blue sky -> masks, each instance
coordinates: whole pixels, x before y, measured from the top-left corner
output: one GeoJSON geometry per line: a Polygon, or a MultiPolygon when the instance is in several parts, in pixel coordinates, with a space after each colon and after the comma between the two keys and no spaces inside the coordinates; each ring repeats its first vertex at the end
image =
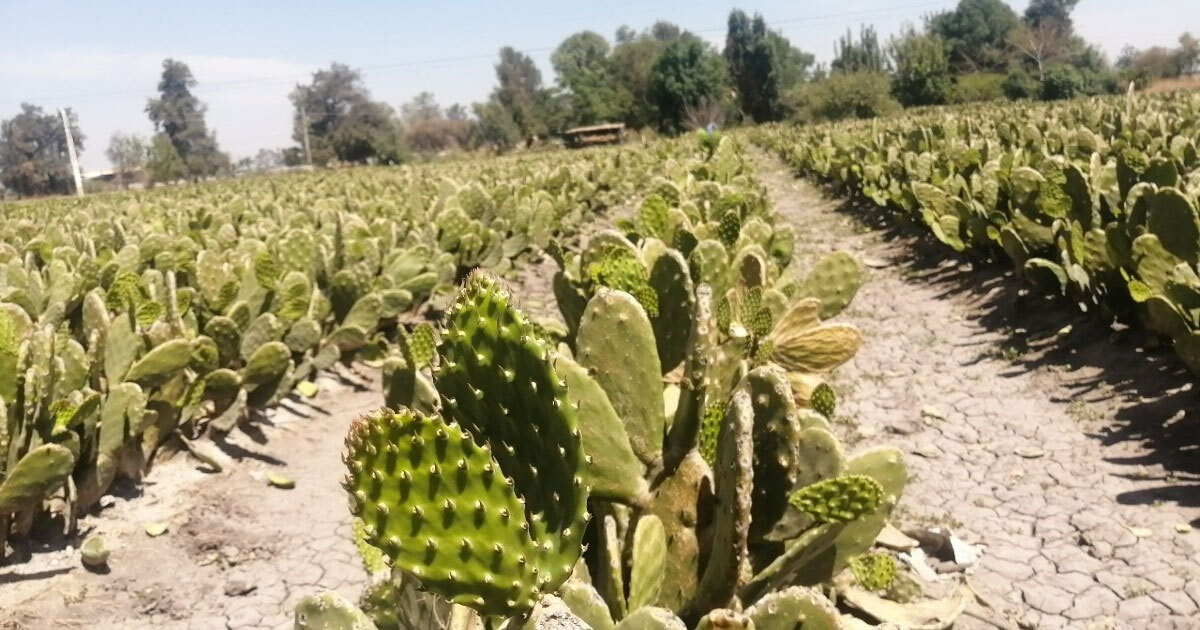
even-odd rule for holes
{"type": "MultiPolygon", "coordinates": [[[[489,2],[444,0],[436,3],[344,1],[340,2],[213,0],[202,2],[0,0],[0,119],[12,116],[24,100],[48,108],[74,106],[87,139],[82,158],[85,171],[107,167],[104,151],[114,130],[147,134],[152,130],[142,108],[153,93],[163,58],[171,56],[188,62],[199,82],[196,92],[209,106],[208,120],[223,148],[236,157],[251,155],[260,148],[291,145],[289,91],[316,69],[336,60],[360,68],[374,97],[397,106],[424,89],[434,93],[442,104],[483,100],[494,84],[493,65],[499,47],[509,45],[530,52],[551,82],[548,58],[553,47],[570,33],[589,28],[609,38],[622,23],[640,30],[658,19],[670,20],[719,44],[723,40],[725,18],[732,7],[759,12],[795,44],[827,62],[837,35],[864,22],[874,24],[884,36],[932,11],[953,7],[957,0],[763,0],[740,2],[701,0],[682,2],[651,0],[489,2]]],[[[1078,31],[1114,57],[1123,45],[1173,44],[1181,30],[1190,26],[1200,34],[1200,0],[1082,0],[1074,13],[1078,31]]],[[[1007,0],[1020,12],[1028,0],[1007,0]]]]}

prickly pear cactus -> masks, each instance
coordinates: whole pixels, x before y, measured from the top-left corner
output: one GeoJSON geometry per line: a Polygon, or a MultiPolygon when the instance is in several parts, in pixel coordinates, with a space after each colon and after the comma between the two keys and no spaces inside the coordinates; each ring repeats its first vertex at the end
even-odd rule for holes
{"type": "Polygon", "coordinates": [[[850,522],[873,512],[877,509],[883,496],[883,489],[877,481],[867,475],[849,475],[818,482],[798,490],[792,494],[790,501],[797,509],[809,515],[818,523],[839,522],[850,522]]]}
{"type": "Polygon", "coordinates": [[[423,416],[412,411],[382,412],[357,422],[347,439],[348,476],[345,485],[370,543],[383,551],[394,565],[417,577],[428,589],[485,614],[514,615],[531,609],[542,593],[554,591],[567,579],[580,555],[587,515],[587,490],[580,475],[585,464],[575,410],[566,397],[565,384],[550,364],[547,350],[496,279],[478,271],[470,277],[447,315],[447,328],[438,347],[439,359],[435,379],[447,419],[423,416]]]}

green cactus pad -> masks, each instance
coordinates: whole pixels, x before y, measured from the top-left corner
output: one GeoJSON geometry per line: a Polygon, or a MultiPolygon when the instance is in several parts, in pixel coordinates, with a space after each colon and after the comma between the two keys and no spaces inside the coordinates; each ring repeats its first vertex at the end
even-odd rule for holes
{"type": "Polygon", "coordinates": [[[294,630],[377,630],[376,626],[367,615],[353,604],[331,590],[302,598],[295,609],[294,630]]]}
{"type": "Polygon", "coordinates": [[[827,419],[833,419],[836,409],[836,395],[832,387],[825,383],[821,383],[814,388],[809,401],[811,407],[827,419]]]}
{"type": "Polygon", "coordinates": [[[668,551],[663,583],[657,605],[672,610],[679,610],[689,601],[697,587],[700,565],[700,544],[697,532],[698,524],[711,518],[712,470],[695,450],[690,450],[673,473],[654,490],[651,510],[662,522],[667,535],[668,551]]]}
{"type": "Polygon", "coordinates": [[[432,326],[428,324],[420,324],[414,328],[408,339],[409,348],[414,362],[418,369],[432,365],[436,352],[437,336],[432,326]]]}
{"type": "Polygon", "coordinates": [[[63,484],[72,471],[76,458],[69,449],[57,444],[43,444],[27,453],[15,462],[0,485],[0,515],[7,515],[34,506],[63,484]]]}
{"type": "Polygon", "coordinates": [[[698,445],[699,453],[710,466],[715,466],[718,440],[725,415],[725,405],[721,403],[713,403],[706,408],[702,418],[699,433],[699,441],[698,445]]]}
{"type": "Polygon", "coordinates": [[[382,317],[383,306],[382,299],[378,293],[370,293],[358,299],[342,321],[342,325],[359,328],[368,336],[376,330],[382,317]]]}
{"type": "Polygon", "coordinates": [[[241,374],[241,380],[250,391],[277,378],[285,372],[290,362],[291,353],[286,345],[276,340],[261,346],[250,356],[241,374]]]}
{"type": "Polygon", "coordinates": [[[884,553],[870,553],[852,558],[849,562],[849,566],[854,577],[858,584],[867,590],[876,591],[886,590],[890,588],[896,577],[897,571],[897,565],[895,560],[891,555],[884,553]]]}
{"type": "Polygon", "coordinates": [[[1150,233],[1158,237],[1164,249],[1180,259],[1195,265],[1200,257],[1200,219],[1191,201],[1184,194],[1173,188],[1161,188],[1147,200],[1146,226],[1150,233]]]}
{"type": "Polygon", "coordinates": [[[240,329],[234,320],[223,316],[217,316],[212,318],[206,323],[204,331],[217,345],[219,352],[221,365],[228,365],[234,358],[239,356],[241,337],[240,329]]]}
{"type": "Polygon", "coordinates": [[[747,610],[747,614],[753,622],[755,630],[795,630],[799,628],[806,630],[840,630],[842,626],[837,609],[831,601],[815,589],[799,586],[794,586],[772,593],[764,597],[747,610]]]}
{"type": "Polygon", "coordinates": [[[879,483],[871,477],[864,475],[848,475],[818,482],[794,491],[789,500],[794,507],[813,518],[817,523],[840,522],[849,522],[870,514],[878,508],[883,496],[883,490],[879,483]]]}
{"type": "Polygon", "coordinates": [[[741,385],[750,395],[753,412],[753,468],[752,519],[749,539],[754,540],[766,534],[783,515],[788,505],[788,496],[796,483],[797,471],[805,463],[799,461],[798,441],[801,430],[797,420],[796,409],[788,379],[778,367],[764,366],[753,370],[744,377],[741,385]]]}
{"type": "Polygon", "coordinates": [[[719,284],[726,274],[729,266],[729,255],[725,246],[717,240],[706,239],[699,242],[688,257],[689,269],[695,281],[712,285],[719,284]]]}
{"type": "Polygon", "coordinates": [[[815,297],[821,301],[819,316],[823,319],[828,319],[840,313],[850,304],[862,284],[862,275],[858,264],[852,255],[842,250],[829,254],[818,261],[800,286],[797,298],[815,297]]]}
{"type": "Polygon", "coordinates": [[[627,610],[632,612],[644,606],[653,605],[658,599],[662,585],[665,568],[665,558],[667,551],[666,533],[661,520],[649,513],[638,520],[634,533],[631,554],[631,569],[627,610]]]}
{"type": "Polygon", "coordinates": [[[685,624],[668,609],[653,607],[643,607],[632,613],[615,626],[617,630],[686,630],[685,624]]]}
{"type": "Polygon", "coordinates": [[[673,250],[667,250],[655,260],[649,278],[649,284],[657,295],[658,313],[651,320],[661,365],[661,373],[666,374],[682,363],[686,355],[691,328],[690,323],[694,308],[694,289],[686,262],[680,254],[673,250]]]}
{"type": "Polygon", "coordinates": [[[613,248],[605,255],[592,262],[585,270],[591,283],[597,287],[603,287],[628,293],[636,299],[650,317],[657,317],[659,308],[657,294],[649,279],[649,274],[636,254],[623,249],[613,248]]]}
{"type": "Polygon", "coordinates": [[[190,357],[188,367],[197,373],[202,375],[217,369],[220,365],[220,351],[214,340],[209,337],[201,335],[191,340],[190,347],[190,357]]]}
{"type": "Polygon", "coordinates": [[[125,380],[136,382],[144,387],[153,387],[163,384],[189,365],[192,357],[192,345],[185,339],[174,339],[152,349],[132,366],[125,376],[125,380]]]}
{"type": "MultiPolygon", "coordinates": [[[[599,548],[598,552],[599,564],[596,579],[597,588],[607,603],[614,619],[620,619],[626,616],[627,606],[622,548],[623,537],[618,529],[616,517],[612,514],[608,514],[603,517],[603,529],[598,537],[599,548]]],[[[614,512],[620,509],[615,507],[614,512]]]]}
{"type": "MultiPolygon", "coordinates": [[[[446,416],[490,446],[503,474],[511,480],[516,493],[523,498],[532,540],[538,544],[538,554],[527,559],[538,572],[535,587],[544,592],[554,590],[566,580],[579,556],[586,522],[588,490],[580,477],[585,465],[577,414],[566,395],[565,383],[554,370],[545,343],[538,339],[526,318],[514,307],[512,297],[492,275],[477,271],[471,275],[446,315],[448,325],[438,347],[439,360],[434,376],[446,416]]],[[[507,606],[504,601],[488,604],[507,606]]]]}
{"type": "Polygon", "coordinates": [[[104,351],[104,374],[110,385],[122,381],[146,344],[141,336],[137,334],[128,316],[122,315],[113,318],[105,336],[104,351]]]}
{"type": "Polygon", "coordinates": [[[613,630],[615,625],[610,612],[603,599],[593,586],[574,579],[566,581],[560,592],[561,598],[572,612],[590,626],[594,630],[613,630]]]}
{"type": "Polygon", "coordinates": [[[513,614],[530,608],[534,602],[540,541],[534,539],[521,499],[500,471],[500,465],[487,447],[478,445],[466,431],[435,416],[425,417],[408,410],[393,414],[385,410],[355,422],[348,436],[345,460],[350,471],[343,485],[351,495],[352,510],[361,521],[369,544],[383,551],[393,566],[414,575],[428,589],[487,614],[513,614]]]}
{"type": "Polygon", "coordinates": [[[661,371],[652,327],[643,309],[630,295],[619,291],[601,290],[590,301],[581,321],[576,344],[579,364],[588,369],[606,393],[612,406],[625,423],[632,447],[642,462],[650,464],[661,456],[665,420],[663,415],[661,371]]]}
{"type": "Polygon", "coordinates": [[[267,343],[277,341],[283,336],[284,326],[272,313],[263,313],[252,322],[241,335],[239,352],[243,360],[249,361],[252,355],[267,343]]]}
{"type": "Polygon", "coordinates": [[[322,330],[319,323],[312,318],[302,317],[295,321],[284,336],[283,341],[292,352],[300,354],[314,348],[320,342],[322,330]]]}
{"type": "Polygon", "coordinates": [[[588,419],[581,426],[584,452],[591,460],[583,476],[595,496],[627,503],[635,502],[648,491],[648,485],[643,477],[644,467],[632,450],[624,424],[613,408],[602,388],[580,365],[567,356],[560,355],[555,358],[554,368],[566,383],[568,399],[577,410],[579,417],[588,419]]]}
{"type": "Polygon", "coordinates": [[[712,547],[694,596],[684,611],[683,617],[697,619],[709,610],[727,606],[734,595],[741,567],[747,556],[748,535],[750,530],[753,487],[753,467],[754,453],[753,434],[755,418],[751,395],[748,390],[739,388],[730,399],[721,433],[716,456],[715,498],[712,547]]]}

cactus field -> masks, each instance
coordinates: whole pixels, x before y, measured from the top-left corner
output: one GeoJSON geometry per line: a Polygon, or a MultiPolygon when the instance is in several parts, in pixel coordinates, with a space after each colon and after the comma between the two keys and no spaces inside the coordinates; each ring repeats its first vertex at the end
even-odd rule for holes
{"type": "Polygon", "coordinates": [[[0,628],[89,627],[508,630],[563,629],[1188,627],[1200,614],[1194,471],[1180,455],[1194,448],[1147,423],[1184,425],[1200,336],[1199,256],[1200,98],[1171,95],[1047,105],[973,106],[851,124],[796,128],[773,126],[602,149],[454,160],[401,168],[366,168],[0,206],[0,396],[7,414],[0,442],[0,628]]]}

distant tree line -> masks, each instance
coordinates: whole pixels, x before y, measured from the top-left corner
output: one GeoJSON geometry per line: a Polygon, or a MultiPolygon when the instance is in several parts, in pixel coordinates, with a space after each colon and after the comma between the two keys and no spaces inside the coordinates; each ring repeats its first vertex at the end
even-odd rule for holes
{"type": "MultiPolygon", "coordinates": [[[[112,136],[106,153],[121,184],[140,176],[151,182],[192,181],[234,172],[257,172],[304,164],[400,163],[416,157],[483,148],[501,151],[530,146],[572,127],[619,121],[631,128],[673,133],[699,127],[784,120],[808,121],[877,116],[908,107],[1002,99],[1058,99],[1120,91],[1131,82],[1139,85],[1200,72],[1200,41],[1186,32],[1174,48],[1125,49],[1114,65],[1075,32],[1071,14],[1079,0],[1032,0],[1021,15],[1002,0],[960,0],[954,9],[926,16],[919,26],[908,25],[884,42],[868,24],[837,39],[829,66],[816,63],[814,55],[799,49],[760,16],[734,9],[728,17],[725,43],[719,48],[669,22],[659,21],[642,31],[620,26],[611,42],[593,30],[567,36],[549,56],[555,80],[547,82],[530,56],[511,47],[501,48],[495,68],[496,85],[484,102],[443,107],[426,91],[397,108],[372,98],[358,70],[335,62],[291,91],[293,146],[266,150],[232,163],[205,122],[206,108],[192,92],[197,83],[186,63],[165,59],[157,93],[144,108],[156,132],[150,138],[118,133],[112,136]]],[[[60,116],[25,103],[18,115],[0,123],[0,186],[20,196],[69,192],[72,185],[60,116]]],[[[74,114],[67,112],[79,150],[85,140],[74,114]]]]}

